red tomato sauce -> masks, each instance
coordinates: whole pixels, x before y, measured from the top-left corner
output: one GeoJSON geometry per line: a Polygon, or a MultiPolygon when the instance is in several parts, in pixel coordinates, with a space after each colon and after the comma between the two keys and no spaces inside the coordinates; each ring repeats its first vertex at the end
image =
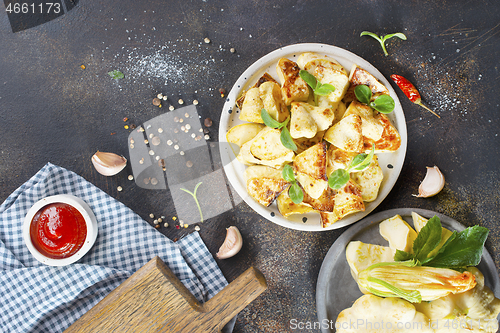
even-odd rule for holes
{"type": "Polygon", "coordinates": [[[78,210],[69,204],[61,203],[52,203],[43,207],[36,213],[31,222],[30,231],[31,240],[34,246],[39,252],[47,257],[54,259],[61,259],[69,257],[75,254],[84,244],[87,233],[87,227],[83,216],[78,210]]]}

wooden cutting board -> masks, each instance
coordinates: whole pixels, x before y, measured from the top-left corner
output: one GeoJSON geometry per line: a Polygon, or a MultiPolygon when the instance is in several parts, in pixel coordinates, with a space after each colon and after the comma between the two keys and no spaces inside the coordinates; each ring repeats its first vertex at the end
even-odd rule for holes
{"type": "Polygon", "coordinates": [[[67,329],[65,333],[76,332],[107,332],[180,332],[184,333],[193,332],[220,332],[223,326],[241,310],[268,288],[264,276],[254,268],[250,268],[211,299],[203,304],[199,303],[163,262],[159,257],[155,257],[125,281],[67,329]]]}

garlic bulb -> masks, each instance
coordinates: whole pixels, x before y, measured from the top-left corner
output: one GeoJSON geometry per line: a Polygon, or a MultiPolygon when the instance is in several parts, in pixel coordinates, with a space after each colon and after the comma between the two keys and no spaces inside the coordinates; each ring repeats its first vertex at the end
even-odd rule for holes
{"type": "Polygon", "coordinates": [[[432,167],[427,167],[427,173],[419,187],[419,193],[416,197],[430,197],[435,195],[440,192],[444,188],[445,180],[443,175],[437,166],[432,167]]]}
{"type": "Polygon", "coordinates": [[[102,152],[98,151],[93,155],[91,160],[96,170],[101,174],[105,176],[111,176],[115,175],[125,168],[127,163],[127,159],[122,156],[112,153],[102,152]]]}
{"type": "Polygon", "coordinates": [[[238,229],[234,226],[230,226],[227,230],[226,237],[224,241],[217,254],[216,254],[219,259],[224,259],[229,258],[237,254],[240,250],[243,244],[243,240],[241,235],[238,229]]]}

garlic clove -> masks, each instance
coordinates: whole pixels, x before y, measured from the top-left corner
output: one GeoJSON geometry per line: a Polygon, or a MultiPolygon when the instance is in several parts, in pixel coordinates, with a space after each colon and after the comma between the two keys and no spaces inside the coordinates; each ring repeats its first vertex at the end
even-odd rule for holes
{"type": "Polygon", "coordinates": [[[127,159],[122,156],[113,153],[103,152],[98,151],[93,155],[91,160],[97,172],[105,176],[111,176],[115,175],[125,168],[127,163],[127,159]]]}
{"type": "Polygon", "coordinates": [[[236,226],[231,226],[225,230],[227,230],[226,237],[217,254],[216,254],[219,259],[224,259],[229,258],[235,255],[239,252],[242,247],[243,241],[242,237],[236,226]]]}
{"type": "Polygon", "coordinates": [[[419,187],[419,193],[416,197],[430,197],[435,195],[440,192],[444,188],[445,180],[443,175],[437,166],[432,167],[427,167],[427,173],[419,187]]]}

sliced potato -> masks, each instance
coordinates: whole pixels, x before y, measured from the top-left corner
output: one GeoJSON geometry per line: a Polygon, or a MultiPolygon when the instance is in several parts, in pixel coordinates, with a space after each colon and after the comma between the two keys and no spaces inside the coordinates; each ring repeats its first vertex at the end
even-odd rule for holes
{"type": "Polygon", "coordinates": [[[361,127],[362,121],[358,115],[352,114],[343,118],[337,123],[327,130],[325,134],[324,139],[339,148],[345,151],[350,152],[360,152],[364,151],[363,140],[361,127]]]}
{"type": "Polygon", "coordinates": [[[312,138],[299,138],[293,139],[293,140],[297,147],[297,149],[296,153],[300,154],[302,152],[318,143],[322,141],[325,132],[324,131],[320,131],[312,138]]]}
{"type": "Polygon", "coordinates": [[[305,111],[311,116],[315,123],[317,127],[317,131],[323,131],[329,128],[332,124],[335,118],[335,112],[331,108],[323,107],[319,107],[312,105],[308,103],[300,102],[294,102],[291,105],[292,118],[295,110],[305,111]]]}
{"type": "Polygon", "coordinates": [[[388,95],[390,94],[386,86],[383,84],[371,74],[367,71],[361,68],[357,64],[353,64],[351,68],[349,77],[349,81],[353,87],[357,85],[367,85],[371,90],[373,95],[385,94],[388,95]]]}
{"type": "Polygon", "coordinates": [[[346,258],[350,268],[351,273],[355,281],[357,282],[359,273],[370,266],[377,263],[384,262],[393,262],[394,255],[392,251],[389,247],[371,244],[364,243],[360,241],[351,241],[346,248],[346,258]]]}
{"type": "Polygon", "coordinates": [[[361,127],[363,137],[369,138],[374,141],[378,141],[382,136],[384,129],[384,125],[381,121],[379,112],[375,113],[373,109],[367,105],[361,103],[357,101],[353,101],[349,106],[345,112],[344,116],[355,114],[361,117],[362,122],[361,127]]]}
{"type": "Polygon", "coordinates": [[[306,174],[299,172],[297,172],[296,176],[296,180],[299,182],[303,189],[311,198],[316,199],[320,198],[320,197],[326,189],[328,185],[328,182],[324,180],[314,178],[306,174]]]}
{"type": "Polygon", "coordinates": [[[291,115],[290,124],[290,134],[292,138],[300,138],[302,137],[307,138],[311,138],[315,136],[318,130],[318,127],[315,121],[308,111],[302,104],[309,105],[305,103],[292,103],[291,115]]]}
{"type": "Polygon", "coordinates": [[[239,117],[241,120],[246,121],[257,123],[263,123],[261,115],[261,111],[264,107],[263,103],[260,96],[260,92],[259,88],[251,88],[246,92],[239,117]]]}
{"type": "Polygon", "coordinates": [[[281,58],[278,62],[276,68],[277,73],[279,79],[281,83],[281,89],[283,98],[286,106],[290,104],[295,101],[307,101],[309,94],[309,88],[307,84],[299,75],[300,69],[295,62],[285,58],[281,58]]]}
{"type": "Polygon", "coordinates": [[[250,166],[245,171],[245,175],[247,190],[251,197],[258,201],[261,204],[268,207],[290,184],[283,179],[280,170],[265,166],[250,166]]]}
{"type": "Polygon", "coordinates": [[[387,219],[383,221],[379,224],[379,231],[382,237],[389,242],[389,246],[392,250],[395,254],[397,249],[406,252],[412,253],[413,249],[413,243],[417,236],[416,232],[406,221],[402,219],[400,215],[394,215],[396,216],[387,219]]]}
{"type": "Polygon", "coordinates": [[[364,136],[364,148],[366,152],[372,149],[372,146],[375,146],[375,153],[388,152],[394,152],[400,147],[401,143],[401,139],[400,135],[397,130],[392,124],[387,116],[383,114],[379,114],[378,116],[384,128],[380,139],[376,141],[368,138],[364,136]]]}
{"type": "Polygon", "coordinates": [[[269,82],[265,82],[259,86],[260,97],[263,103],[263,107],[269,114],[273,118],[279,122],[283,122],[289,115],[289,112],[282,98],[281,89],[279,85],[275,82],[267,81],[269,82]]]}
{"type": "Polygon", "coordinates": [[[264,127],[255,137],[241,146],[239,154],[237,155],[237,159],[242,163],[248,165],[253,165],[257,164],[269,166],[276,168],[281,168],[286,163],[292,162],[295,155],[293,151],[286,148],[281,144],[280,137],[280,131],[269,127],[264,127]]]}
{"type": "Polygon", "coordinates": [[[333,124],[334,124],[339,121],[343,118],[346,111],[346,105],[342,100],[341,103],[340,101],[336,110],[335,108],[334,115],[334,119],[333,124]]]}
{"type": "Polygon", "coordinates": [[[338,169],[347,169],[353,158],[358,154],[353,152],[347,152],[334,146],[335,145],[331,145],[328,149],[327,156],[327,172],[328,176],[334,171],[338,169]]]}
{"type": "MultiPolygon", "coordinates": [[[[277,83],[277,81],[267,72],[263,74],[251,88],[257,88],[262,84],[265,82],[269,82],[268,81],[277,83]]],[[[244,90],[238,98],[237,97],[236,104],[240,110],[241,110],[245,97],[246,93],[244,90]]]]}
{"type": "Polygon", "coordinates": [[[233,127],[227,132],[226,137],[227,141],[235,144],[241,147],[245,143],[249,141],[255,137],[266,125],[254,123],[245,123],[233,127]]]}
{"type": "Polygon", "coordinates": [[[323,192],[320,197],[316,198],[316,199],[308,195],[305,190],[304,198],[303,202],[308,204],[312,206],[316,210],[322,212],[333,212],[334,208],[335,198],[336,192],[329,187],[327,185],[326,188],[323,192]]]}
{"type": "Polygon", "coordinates": [[[375,154],[372,161],[370,165],[365,171],[359,172],[351,173],[351,178],[355,183],[359,185],[361,194],[363,201],[368,202],[372,202],[377,198],[379,189],[383,179],[383,173],[381,168],[378,162],[378,158],[375,154]]]}
{"type": "Polygon", "coordinates": [[[298,154],[295,158],[293,164],[294,171],[303,173],[308,175],[316,179],[327,180],[327,144],[323,141],[298,154]]]}
{"type": "Polygon", "coordinates": [[[283,190],[276,200],[278,211],[286,218],[292,215],[297,214],[303,214],[315,211],[311,206],[303,202],[296,204],[291,200],[288,194],[288,190],[283,190]]]}
{"type": "Polygon", "coordinates": [[[359,187],[355,183],[350,180],[345,186],[338,190],[338,191],[334,198],[334,208],[332,212],[320,212],[320,216],[322,227],[326,228],[336,222],[348,215],[365,210],[365,206],[360,193],[359,187]]]}

